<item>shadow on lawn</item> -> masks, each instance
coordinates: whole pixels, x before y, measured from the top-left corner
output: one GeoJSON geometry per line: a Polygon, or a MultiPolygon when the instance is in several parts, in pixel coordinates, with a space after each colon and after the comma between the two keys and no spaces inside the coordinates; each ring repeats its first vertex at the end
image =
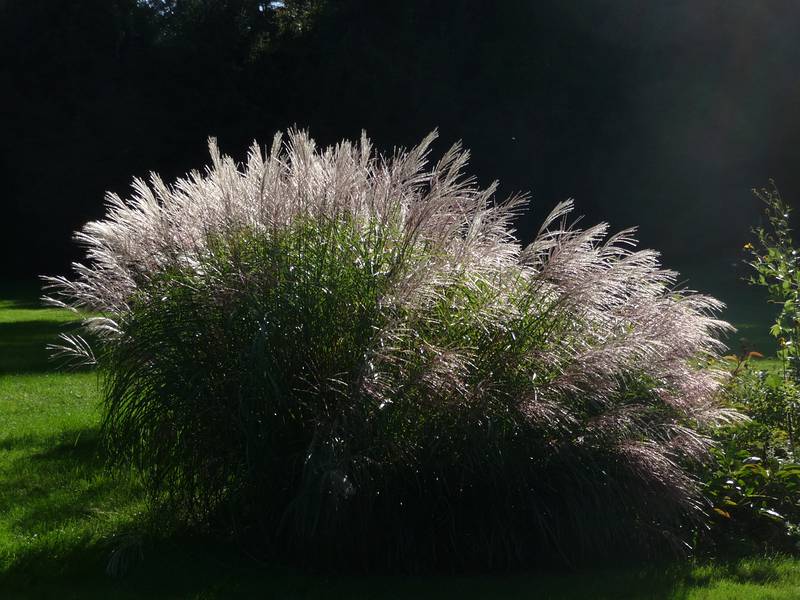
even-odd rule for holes
{"type": "Polygon", "coordinates": [[[77,323],[72,323],[55,320],[32,320],[28,321],[6,322],[0,323],[0,375],[8,374],[52,372],[57,371],[60,363],[51,359],[47,344],[58,343],[58,337],[60,333],[67,333],[77,328],[77,323]]]}
{"type": "Polygon", "coordinates": [[[371,576],[304,572],[270,563],[266,564],[244,554],[240,548],[211,537],[188,536],[170,527],[159,528],[145,515],[129,510],[141,497],[141,491],[128,480],[113,479],[100,454],[100,438],[97,428],[67,430],[50,440],[28,436],[5,439],[3,449],[21,456],[8,462],[0,486],[0,511],[9,515],[10,531],[23,532],[31,542],[21,546],[11,565],[0,577],[3,598],[248,598],[261,597],[318,599],[373,598],[377,600],[400,598],[433,599],[455,597],[467,600],[474,598],[634,598],[673,599],[683,597],[681,590],[690,573],[683,567],[599,570],[578,572],[479,575],[371,576]],[[121,576],[113,577],[106,572],[113,556],[123,556],[131,565],[121,576]]]}
{"type": "Polygon", "coordinates": [[[7,463],[4,476],[0,481],[0,512],[6,511],[14,515],[11,521],[12,528],[17,531],[33,531],[37,529],[57,529],[69,521],[86,514],[94,502],[105,497],[114,486],[99,455],[99,433],[94,427],[62,432],[46,450],[38,452],[34,449],[48,443],[34,436],[13,437],[3,440],[3,450],[9,452],[21,452],[21,456],[7,463]]]}
{"type": "Polygon", "coordinates": [[[209,537],[190,536],[168,527],[159,530],[147,516],[128,512],[124,518],[113,517],[141,497],[141,491],[126,481],[114,480],[99,453],[100,441],[97,428],[67,430],[51,441],[27,437],[6,439],[7,450],[24,454],[11,462],[0,482],[0,512],[7,511],[12,530],[43,538],[26,545],[0,579],[0,587],[9,598],[252,598],[256,597],[326,599],[373,598],[377,600],[406,598],[425,599],[453,598],[468,599],[555,598],[680,599],[690,575],[689,565],[571,572],[478,575],[370,576],[304,572],[270,563],[266,564],[244,554],[240,547],[209,537]],[[106,571],[114,556],[122,555],[131,565],[121,576],[112,577],[106,571]],[[81,533],[69,535],[70,527],[77,522],[81,533]],[[52,533],[65,530],[63,537],[52,533]]]}
{"type": "Polygon", "coordinates": [[[39,283],[35,281],[6,281],[0,283],[0,308],[13,309],[42,309],[46,308],[41,301],[41,297],[45,295],[39,283]]]}
{"type": "Polygon", "coordinates": [[[204,547],[185,540],[143,546],[144,561],[124,577],[114,578],[88,568],[99,556],[96,548],[89,545],[63,557],[66,564],[83,566],[63,572],[57,577],[19,572],[6,580],[7,590],[22,594],[13,597],[94,598],[200,598],[207,600],[229,598],[277,598],[313,600],[364,599],[384,600],[457,598],[461,600],[534,598],[539,599],[680,600],[688,596],[687,585],[692,581],[688,570],[671,569],[667,572],[584,571],[572,573],[480,575],[392,576],[338,576],[310,575],[292,569],[260,565],[232,550],[222,554],[219,548],[204,547]]]}
{"type": "MultiPolygon", "coordinates": [[[[309,574],[295,569],[261,564],[229,547],[214,546],[192,538],[174,538],[169,540],[143,544],[140,549],[141,562],[123,577],[111,577],[102,570],[110,548],[88,543],[73,548],[61,557],[63,564],[45,572],[39,567],[16,570],[0,581],[14,597],[47,598],[201,598],[205,600],[236,598],[277,598],[313,600],[364,599],[384,600],[457,598],[461,600],[534,598],[538,599],[679,600],[689,597],[688,585],[695,583],[688,568],[650,569],[646,571],[581,571],[573,573],[543,573],[476,575],[374,576],[309,574]]],[[[122,535],[115,541],[124,543],[122,535]]]]}

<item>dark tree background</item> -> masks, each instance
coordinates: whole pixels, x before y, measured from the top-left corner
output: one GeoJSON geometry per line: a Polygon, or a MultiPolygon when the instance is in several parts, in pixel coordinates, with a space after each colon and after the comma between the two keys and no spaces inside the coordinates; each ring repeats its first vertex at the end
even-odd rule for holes
{"type": "Polygon", "coordinates": [[[799,191],[800,117],[800,3],[792,1],[680,0],[653,3],[636,0],[515,1],[475,0],[285,0],[0,0],[0,191],[4,278],[30,278],[37,274],[64,272],[79,253],[69,237],[74,228],[102,214],[105,190],[127,194],[131,178],[155,170],[170,178],[206,163],[206,137],[217,136],[224,151],[242,159],[252,138],[268,144],[274,131],[294,125],[308,128],[323,145],[367,131],[381,149],[413,144],[436,126],[441,134],[440,148],[460,138],[473,152],[472,169],[484,184],[499,177],[502,196],[521,189],[531,191],[532,211],[520,220],[520,236],[525,239],[557,201],[573,196],[588,220],[609,220],[615,228],[639,225],[642,242],[663,250],[667,264],[722,271],[741,258],[740,249],[761,209],[748,190],[774,177],[788,198],[799,191]]]}

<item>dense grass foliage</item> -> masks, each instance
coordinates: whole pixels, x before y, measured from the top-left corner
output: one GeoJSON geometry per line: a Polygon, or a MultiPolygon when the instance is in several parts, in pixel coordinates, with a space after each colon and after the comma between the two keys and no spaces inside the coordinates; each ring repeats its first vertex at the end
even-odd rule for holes
{"type": "Polygon", "coordinates": [[[54,373],[40,343],[56,339],[58,326],[41,324],[48,321],[69,322],[75,318],[69,312],[38,308],[34,287],[30,293],[1,290],[0,322],[15,325],[15,353],[0,354],[0,445],[0,588],[3,598],[17,599],[61,598],[89,599],[122,598],[245,598],[263,595],[266,589],[275,596],[290,598],[515,598],[533,596],[540,598],[648,598],[693,600],[795,598],[800,576],[797,561],[775,558],[750,560],[729,564],[689,565],[653,565],[645,569],[597,569],[568,573],[535,573],[498,576],[424,577],[320,577],[258,562],[227,546],[151,528],[143,518],[140,488],[119,476],[112,478],[98,454],[100,412],[95,373],[54,373]],[[107,568],[116,564],[126,575],[110,577],[107,568]],[[17,353],[27,357],[24,362],[14,357],[17,353]]]}
{"type": "Polygon", "coordinates": [[[706,459],[709,440],[694,429],[737,417],[714,403],[720,375],[707,366],[720,347],[716,336],[728,326],[712,316],[722,305],[708,297],[674,289],[675,273],[661,269],[654,251],[634,251],[631,231],[608,237],[604,223],[581,231],[567,222],[572,203],[559,205],[527,248],[517,243],[509,226],[521,199],[498,203],[461,173],[468,157],[456,147],[428,167],[429,137],[420,146],[388,158],[373,155],[368,140],[319,151],[305,134],[293,133],[284,145],[279,136],[267,155],[256,145],[242,168],[212,147],[212,167],[168,186],[155,176],[150,185],[137,180],[133,201],[111,196],[107,219],[88,224],[77,236],[88,248],[88,266],[78,265],[76,279],[52,278],[56,304],[100,313],[84,322],[90,336],[67,335],[60,352],[100,367],[104,378],[106,448],[119,462],[140,467],[151,498],[190,523],[209,526],[303,562],[398,569],[440,565],[494,567],[542,562],[573,563],[602,557],[643,556],[681,549],[704,508],[701,490],[684,465],[706,459]]]}

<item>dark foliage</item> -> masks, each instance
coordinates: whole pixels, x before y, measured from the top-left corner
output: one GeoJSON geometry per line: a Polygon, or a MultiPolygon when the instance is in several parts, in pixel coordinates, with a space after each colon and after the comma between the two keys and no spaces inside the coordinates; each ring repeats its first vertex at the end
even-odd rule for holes
{"type": "MultiPolygon", "coordinates": [[[[437,126],[447,142],[462,138],[475,153],[474,170],[485,181],[498,176],[507,190],[534,189],[538,209],[575,196],[591,220],[608,219],[618,227],[641,224],[644,244],[661,248],[670,260],[694,260],[702,251],[729,263],[757,210],[745,193],[750,183],[773,174],[789,193],[794,189],[800,124],[794,110],[800,89],[793,82],[800,51],[791,24],[797,21],[798,3],[672,2],[643,10],[639,2],[599,0],[524,2],[456,1],[290,0],[280,3],[257,0],[5,0],[0,3],[0,170],[3,181],[2,217],[7,224],[0,238],[4,276],[25,277],[62,270],[77,256],[69,241],[70,232],[101,213],[104,191],[125,192],[131,172],[144,177],[151,169],[172,177],[201,162],[207,136],[215,135],[240,158],[251,141],[293,125],[311,128],[323,144],[356,135],[365,128],[385,151],[393,144],[410,145],[437,126]],[[724,213],[727,227],[709,227],[724,213]]],[[[521,231],[527,236],[532,222],[523,217],[521,231]]]]}

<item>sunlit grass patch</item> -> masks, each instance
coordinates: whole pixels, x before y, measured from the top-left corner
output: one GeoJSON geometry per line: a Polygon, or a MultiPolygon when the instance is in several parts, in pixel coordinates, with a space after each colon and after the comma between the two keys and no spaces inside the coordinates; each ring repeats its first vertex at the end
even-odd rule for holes
{"type": "Polygon", "coordinates": [[[684,598],[688,600],[793,600],[800,597],[800,564],[797,560],[783,557],[762,557],[727,563],[713,563],[694,567],[688,578],[682,595],[676,594],[675,598],[684,598]]]}
{"type": "Polygon", "coordinates": [[[48,358],[46,344],[54,342],[64,326],[79,319],[75,314],[62,310],[41,308],[34,294],[36,288],[26,286],[16,299],[0,301],[0,572],[19,569],[26,564],[34,573],[60,567],[62,557],[76,548],[111,544],[115,534],[133,523],[141,511],[138,489],[135,483],[111,476],[99,454],[99,394],[97,376],[92,372],[59,372],[48,358]]]}

